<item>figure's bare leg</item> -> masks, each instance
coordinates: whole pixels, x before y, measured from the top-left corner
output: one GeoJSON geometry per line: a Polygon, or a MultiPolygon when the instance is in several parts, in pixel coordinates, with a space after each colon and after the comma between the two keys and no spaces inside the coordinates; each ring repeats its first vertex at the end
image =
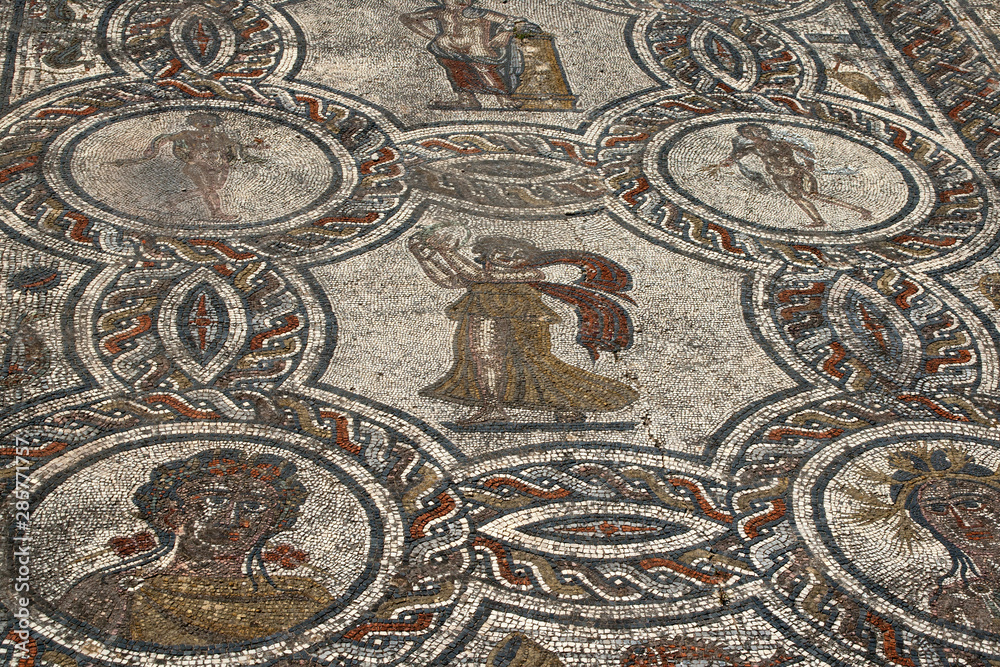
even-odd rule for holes
{"type": "Polygon", "coordinates": [[[221,197],[217,189],[207,188],[202,191],[202,196],[214,219],[228,221],[238,221],[240,216],[224,212],[222,205],[221,197]]]}
{"type": "MultiPolygon", "coordinates": [[[[481,77],[492,87],[497,90],[507,90],[507,83],[492,67],[486,66],[476,67],[481,77]]],[[[499,106],[505,109],[516,109],[520,107],[520,103],[512,99],[510,95],[513,91],[506,93],[495,93],[494,96],[499,106]]]]}
{"type": "Polygon", "coordinates": [[[186,164],[183,170],[191,179],[202,198],[213,219],[232,221],[238,220],[239,216],[227,214],[222,207],[220,191],[228,177],[228,164],[221,168],[216,165],[202,163],[186,164]]]}
{"type": "Polygon", "coordinates": [[[214,208],[212,207],[213,217],[218,219],[230,221],[235,221],[239,219],[238,215],[230,214],[225,211],[221,199],[221,193],[228,179],[230,171],[230,167],[228,163],[222,163],[213,165],[206,173],[209,181],[209,189],[210,190],[214,208]]]}
{"type": "Polygon", "coordinates": [[[476,68],[481,78],[485,80],[493,88],[499,90],[506,90],[507,86],[507,82],[502,77],[493,67],[485,65],[477,65],[476,68]]]}
{"type": "Polygon", "coordinates": [[[800,193],[795,193],[785,192],[792,200],[796,204],[805,212],[812,222],[805,226],[813,228],[823,227],[826,224],[815,205],[800,193]]]}
{"type": "Polygon", "coordinates": [[[229,163],[221,162],[223,163],[213,164],[205,170],[206,178],[212,190],[219,192],[223,189],[228,179],[230,168],[229,163]]]}
{"type": "Polygon", "coordinates": [[[483,404],[481,408],[475,411],[459,423],[467,424],[497,421],[507,421],[508,417],[502,407],[502,395],[506,388],[507,379],[506,366],[506,351],[509,340],[509,322],[503,319],[471,317],[468,326],[468,340],[475,372],[475,379],[483,404]]]}
{"type": "Polygon", "coordinates": [[[872,212],[865,208],[840,201],[832,197],[818,193],[810,194],[811,198],[853,211],[859,214],[863,220],[870,220],[872,217],[872,212]]]}
{"type": "Polygon", "coordinates": [[[214,205],[209,177],[206,171],[206,166],[202,163],[186,163],[182,169],[183,173],[189,177],[211,216],[215,217],[216,210],[214,205]]]}

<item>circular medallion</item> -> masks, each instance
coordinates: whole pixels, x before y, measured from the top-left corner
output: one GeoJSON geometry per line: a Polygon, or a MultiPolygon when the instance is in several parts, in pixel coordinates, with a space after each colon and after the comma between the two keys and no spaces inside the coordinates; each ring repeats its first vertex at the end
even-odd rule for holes
{"type": "Polygon", "coordinates": [[[108,651],[115,660],[146,659],[181,654],[193,647],[227,651],[220,664],[253,663],[263,645],[282,653],[298,650],[355,622],[386,590],[388,578],[401,562],[404,537],[403,521],[389,492],[357,461],[314,440],[275,429],[233,423],[209,430],[203,425],[173,426],[168,434],[152,426],[98,440],[40,469],[32,513],[33,607],[40,628],[80,652],[108,651]],[[115,480],[95,485],[92,480],[115,480]]]}
{"type": "Polygon", "coordinates": [[[881,237],[910,226],[931,211],[933,189],[928,178],[905,154],[849,131],[818,123],[757,114],[753,116],[704,119],[679,124],[658,137],[647,154],[647,170],[669,192],[688,201],[699,214],[754,235],[777,239],[832,243],[856,243],[875,232],[881,237]]]}
{"type": "Polygon", "coordinates": [[[355,185],[352,158],[332,136],[317,131],[293,115],[269,109],[220,104],[134,106],[124,113],[109,113],[80,124],[64,134],[48,153],[46,176],[55,189],[83,211],[99,219],[107,219],[131,230],[149,233],[208,233],[216,235],[243,235],[285,230],[300,224],[307,213],[314,218],[345,200],[355,185]]]}
{"type": "Polygon", "coordinates": [[[961,632],[976,636],[984,648],[1000,646],[1000,615],[997,611],[1000,537],[1000,445],[983,427],[916,424],[871,429],[826,448],[805,464],[793,490],[795,522],[811,551],[823,562],[829,576],[884,614],[906,618],[913,629],[951,641],[961,632]]]}

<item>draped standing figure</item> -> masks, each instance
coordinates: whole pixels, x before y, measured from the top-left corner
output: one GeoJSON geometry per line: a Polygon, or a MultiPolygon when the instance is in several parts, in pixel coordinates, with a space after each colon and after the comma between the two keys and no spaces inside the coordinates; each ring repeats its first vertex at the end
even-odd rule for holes
{"type": "Polygon", "coordinates": [[[440,287],[465,290],[465,294],[447,308],[446,315],[457,323],[453,340],[454,364],[441,379],[420,391],[422,396],[473,407],[473,411],[462,424],[509,421],[508,409],[551,411],[559,422],[582,422],[590,412],[616,412],[637,400],[638,393],[627,385],[562,361],[553,353],[550,328],[562,318],[542,300],[545,294],[574,306],[579,318],[578,341],[596,361],[601,351],[616,353],[632,346],[632,325],[628,314],[619,303],[605,294],[630,302],[624,293],[631,288],[631,277],[623,267],[600,255],[572,250],[543,251],[528,241],[504,236],[482,236],[471,247],[473,259],[459,252],[461,240],[449,227],[411,236],[408,247],[428,277],[440,287]],[[546,282],[542,267],[557,264],[571,264],[581,267],[584,276],[573,285],[546,282]]]}

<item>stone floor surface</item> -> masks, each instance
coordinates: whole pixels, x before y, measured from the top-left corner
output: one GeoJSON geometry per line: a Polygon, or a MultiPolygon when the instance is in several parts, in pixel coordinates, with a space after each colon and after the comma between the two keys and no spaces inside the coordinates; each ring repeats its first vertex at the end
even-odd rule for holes
{"type": "Polygon", "coordinates": [[[0,3],[0,540],[0,667],[447,667],[770,667],[787,666],[992,667],[1000,666],[1000,3],[995,0],[5,0],[0,3]]]}

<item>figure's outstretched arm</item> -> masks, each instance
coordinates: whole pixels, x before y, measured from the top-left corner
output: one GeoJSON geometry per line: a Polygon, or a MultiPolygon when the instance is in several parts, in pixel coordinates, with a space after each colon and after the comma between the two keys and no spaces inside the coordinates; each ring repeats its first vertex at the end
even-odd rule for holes
{"type": "Polygon", "coordinates": [[[811,150],[805,147],[790,142],[792,147],[792,150],[801,154],[806,157],[811,161],[815,160],[815,153],[811,150]]]}
{"type": "Polygon", "coordinates": [[[415,33],[425,38],[432,39],[437,36],[437,31],[428,26],[427,24],[436,20],[436,10],[432,8],[401,14],[399,18],[403,25],[415,33]]]}
{"type": "Polygon", "coordinates": [[[173,141],[176,135],[174,134],[163,134],[154,138],[140,156],[136,158],[129,158],[117,160],[113,163],[117,166],[136,164],[147,161],[154,158],[164,144],[173,141]]]}
{"type": "Polygon", "coordinates": [[[458,252],[456,247],[434,242],[434,237],[428,238],[418,234],[411,237],[408,242],[408,248],[417,260],[425,274],[437,285],[447,288],[463,288],[470,284],[484,279],[481,267],[458,252]]]}
{"type": "Polygon", "coordinates": [[[753,143],[734,144],[733,148],[727,160],[730,164],[734,164],[743,158],[756,152],[756,147],[753,143]]]}
{"type": "Polygon", "coordinates": [[[507,24],[514,32],[515,36],[534,35],[543,32],[541,26],[523,17],[507,17],[508,20],[507,24]]]}
{"type": "Polygon", "coordinates": [[[488,9],[482,16],[500,27],[489,41],[489,46],[496,48],[504,47],[516,36],[521,37],[527,35],[537,34],[541,32],[540,27],[524,18],[505,15],[488,9]]]}
{"type": "Polygon", "coordinates": [[[713,176],[717,175],[720,169],[733,166],[741,159],[754,152],[754,145],[740,145],[735,139],[733,143],[733,148],[728,156],[722,161],[704,166],[700,170],[708,173],[713,176]]]}
{"type": "Polygon", "coordinates": [[[267,161],[251,153],[250,150],[266,150],[271,146],[261,139],[257,138],[252,143],[246,144],[233,141],[232,145],[235,149],[235,154],[232,159],[240,159],[249,164],[263,164],[267,161]]]}
{"type": "Polygon", "coordinates": [[[492,10],[480,9],[480,17],[502,25],[512,25],[516,21],[525,19],[519,19],[515,17],[500,13],[492,10]]]}

